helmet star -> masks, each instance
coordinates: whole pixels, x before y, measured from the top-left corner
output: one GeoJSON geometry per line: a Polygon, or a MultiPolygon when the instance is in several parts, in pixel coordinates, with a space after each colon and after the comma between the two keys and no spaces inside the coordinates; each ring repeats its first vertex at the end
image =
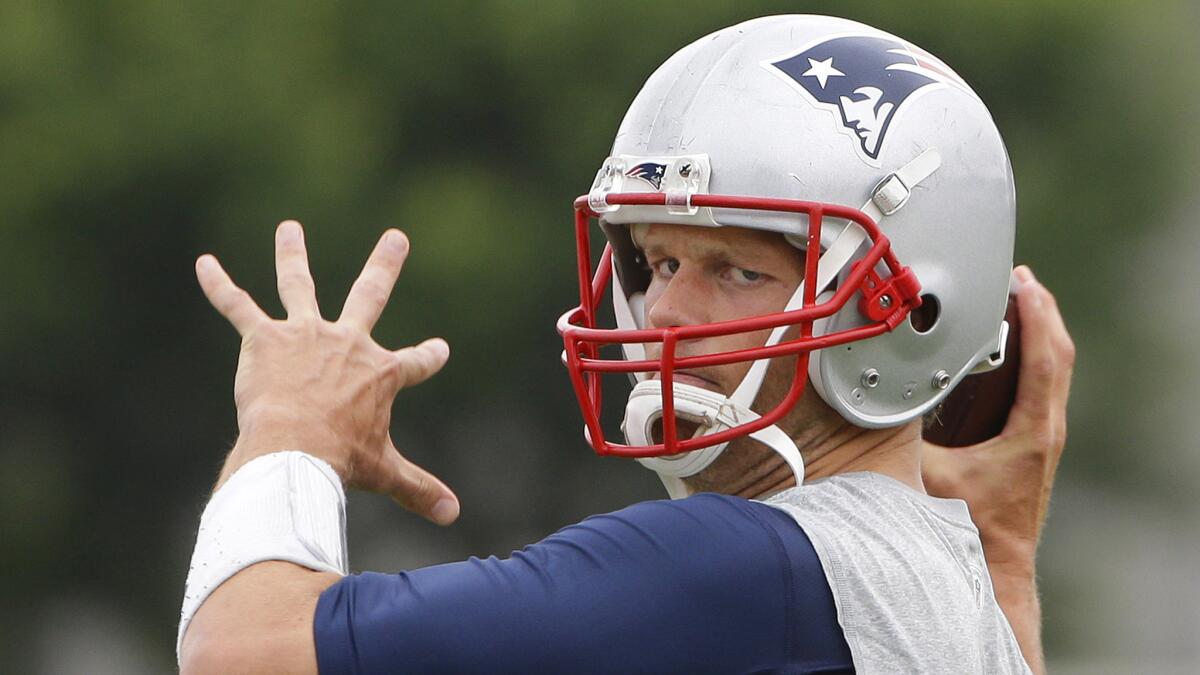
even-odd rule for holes
{"type": "Polygon", "coordinates": [[[836,76],[844,76],[846,75],[832,66],[833,57],[820,61],[810,58],[807,59],[811,67],[800,76],[812,76],[817,78],[821,89],[824,89],[829,78],[836,76]]]}

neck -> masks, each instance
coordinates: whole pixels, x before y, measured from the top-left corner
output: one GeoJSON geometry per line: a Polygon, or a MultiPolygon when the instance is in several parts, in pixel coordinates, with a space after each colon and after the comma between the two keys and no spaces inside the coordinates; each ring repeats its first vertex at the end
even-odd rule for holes
{"type": "Polygon", "coordinates": [[[814,480],[840,474],[862,471],[870,471],[887,475],[922,493],[926,492],[921,477],[920,451],[921,445],[920,420],[899,427],[873,430],[860,428],[843,422],[841,427],[828,440],[817,447],[808,446],[806,453],[805,480],[814,480]]]}
{"type": "MultiPolygon", "coordinates": [[[[889,476],[921,493],[925,492],[920,471],[920,420],[902,426],[888,429],[863,429],[842,421],[831,427],[802,432],[795,439],[805,459],[805,480],[810,481],[850,472],[870,471],[889,476]]],[[[755,448],[730,448],[708,469],[685,480],[691,492],[709,491],[749,498],[764,498],[796,485],[795,477],[786,462],[775,452],[753,441],[745,441],[755,448]]]]}

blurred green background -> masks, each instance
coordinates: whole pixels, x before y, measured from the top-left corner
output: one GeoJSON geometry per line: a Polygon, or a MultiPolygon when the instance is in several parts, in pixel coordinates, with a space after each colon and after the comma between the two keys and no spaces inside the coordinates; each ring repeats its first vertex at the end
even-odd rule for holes
{"type": "Polygon", "coordinates": [[[381,230],[396,225],[409,232],[414,251],[377,336],[392,347],[443,334],[455,352],[443,374],[400,397],[393,431],[402,449],[455,487],[464,505],[460,524],[443,531],[372,495],[353,494],[349,513],[353,568],[392,570],[517,548],[585,515],[661,495],[656,478],[635,465],[590,455],[561,365],[554,319],[575,299],[570,199],[587,189],[626,107],[647,75],[675,49],[723,25],[769,13],[828,13],[861,20],[911,39],[949,62],[987,101],[1009,146],[1019,186],[1018,254],[1057,295],[1079,347],[1069,441],[1040,560],[1047,655],[1054,673],[1196,672],[1200,659],[1200,516],[1195,428],[1200,231],[1194,228],[1200,147],[1194,125],[1200,110],[1200,12],[1192,0],[1096,3],[1036,0],[974,2],[554,2],[0,2],[0,673],[154,673],[171,671],[179,602],[197,519],[236,427],[231,394],[238,342],[234,331],[203,301],[191,267],[200,252],[215,251],[237,281],[278,316],[271,258],[273,227],[289,216],[305,222],[319,291],[333,313],[381,230]]]}

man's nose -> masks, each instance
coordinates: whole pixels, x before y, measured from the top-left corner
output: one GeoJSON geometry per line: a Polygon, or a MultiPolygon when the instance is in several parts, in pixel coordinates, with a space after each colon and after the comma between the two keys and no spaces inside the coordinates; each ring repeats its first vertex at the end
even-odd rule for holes
{"type": "Polygon", "coordinates": [[[682,267],[668,282],[661,295],[654,299],[647,311],[647,319],[648,327],[659,328],[694,325],[706,322],[707,310],[711,297],[711,291],[700,275],[682,267]]]}

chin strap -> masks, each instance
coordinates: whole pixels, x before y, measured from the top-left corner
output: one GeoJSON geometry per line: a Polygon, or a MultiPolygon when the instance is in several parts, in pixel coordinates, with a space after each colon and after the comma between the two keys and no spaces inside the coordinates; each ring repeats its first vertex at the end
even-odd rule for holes
{"type": "MultiPolygon", "coordinates": [[[[761,359],[754,362],[738,387],[729,397],[687,384],[673,384],[676,418],[698,424],[693,438],[709,435],[760,418],[750,407],[760,391],[770,359],[761,359]]],[[[929,148],[877,184],[871,191],[871,199],[860,209],[876,222],[896,212],[908,202],[914,188],[940,168],[941,157],[936,148],[929,148]]],[[[622,429],[630,445],[653,445],[653,426],[662,419],[662,381],[647,379],[639,376],[629,397],[622,429]]],[[[700,472],[713,463],[728,446],[727,442],[675,456],[644,458],[636,460],[658,474],[672,500],[687,497],[688,491],[682,479],[700,472]]],[[[825,289],[857,253],[867,234],[854,222],[848,221],[820,258],[817,273],[817,293],[825,289]]],[[[775,424],[748,434],[783,457],[794,473],[797,485],[803,484],[804,466],[802,457],[794,441],[775,424]]],[[[613,275],[616,321],[621,328],[635,328],[638,324],[617,276],[613,275]]],[[[792,311],[803,307],[803,281],[797,288],[783,311],[792,311]]],[[[627,359],[645,359],[644,345],[623,345],[627,359]]],[[[790,326],[774,328],[764,346],[777,345],[790,326]]],[[[800,248],[807,246],[806,238],[786,233],[785,239],[800,248]]]]}
{"type": "MultiPolygon", "coordinates": [[[[694,438],[757,420],[760,416],[748,408],[739,405],[721,394],[687,384],[675,384],[673,388],[677,418],[698,424],[694,438]]],[[[682,478],[696,474],[711,464],[727,447],[728,442],[669,457],[643,458],[636,461],[657,472],[672,500],[686,497],[688,492],[682,478]]],[[[662,389],[660,380],[646,380],[637,384],[630,396],[623,427],[628,442],[637,445],[652,445],[653,426],[662,418],[662,389]]],[[[748,434],[749,437],[766,445],[784,458],[792,470],[798,484],[802,483],[804,475],[804,464],[798,449],[790,437],[774,424],[748,434]]]]}

